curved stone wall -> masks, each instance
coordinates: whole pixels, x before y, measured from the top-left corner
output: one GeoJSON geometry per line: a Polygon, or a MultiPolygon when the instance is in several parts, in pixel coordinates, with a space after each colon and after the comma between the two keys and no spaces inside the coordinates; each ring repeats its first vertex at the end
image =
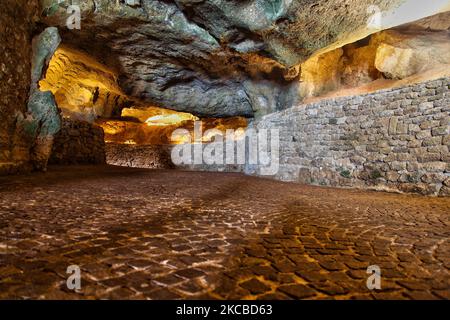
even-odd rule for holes
{"type": "MultiPolygon", "coordinates": [[[[450,92],[450,78],[440,79],[406,87],[379,91],[368,95],[331,99],[296,107],[268,115],[253,124],[255,128],[280,129],[280,169],[275,178],[287,181],[322,185],[365,188],[446,196],[450,195],[450,92]]],[[[247,166],[246,173],[255,174],[257,167],[247,166]]]]}

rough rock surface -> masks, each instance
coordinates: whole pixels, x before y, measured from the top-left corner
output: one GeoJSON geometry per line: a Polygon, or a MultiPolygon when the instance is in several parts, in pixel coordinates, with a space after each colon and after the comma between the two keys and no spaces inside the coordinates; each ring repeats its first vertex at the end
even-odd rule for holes
{"type": "Polygon", "coordinates": [[[55,97],[56,103],[61,110],[63,115],[76,119],[92,122],[99,117],[108,117],[120,115],[120,109],[132,103],[123,93],[117,83],[117,79],[118,75],[111,70],[96,61],[84,53],[74,49],[61,45],[54,54],[45,73],[45,77],[39,84],[42,91],[51,91],[55,97]]]}
{"type": "MultiPolygon", "coordinates": [[[[450,103],[449,99],[450,77],[419,84],[360,96],[331,99],[299,106],[263,117],[261,121],[255,123],[255,128],[280,129],[280,169],[275,178],[283,180],[315,184],[348,187],[358,187],[449,196],[450,158],[450,103]]],[[[246,172],[255,174],[258,167],[248,166],[246,172]]]]}
{"type": "Polygon", "coordinates": [[[46,174],[37,173],[31,176],[0,178],[0,299],[240,299],[449,299],[450,269],[448,232],[450,198],[438,198],[347,190],[290,184],[235,174],[201,173],[91,166],[53,168],[46,174]],[[381,290],[367,290],[367,267],[374,264],[380,266],[382,275],[381,290]],[[81,291],[67,290],[67,267],[75,264],[81,267],[81,291]]]}
{"type": "Polygon", "coordinates": [[[31,141],[21,123],[24,118],[30,85],[31,69],[31,42],[34,25],[38,17],[38,0],[1,0],[0,5],[0,174],[14,172],[27,169],[30,156],[29,152],[31,141]]]}
{"type": "MultiPolygon", "coordinates": [[[[234,130],[242,129],[247,127],[247,119],[240,117],[235,117],[223,119],[203,119],[197,122],[193,119],[183,120],[177,120],[173,123],[154,123],[133,121],[115,120],[99,120],[95,122],[104,129],[106,141],[121,144],[154,145],[161,145],[177,143],[188,140],[193,141],[200,138],[204,143],[212,140],[215,132],[218,132],[225,137],[227,129],[234,130]],[[172,136],[177,129],[183,130],[184,134],[172,136]],[[199,129],[196,136],[194,136],[196,132],[196,123],[199,129]]],[[[164,121],[163,117],[160,121],[164,121]]]]}
{"type": "Polygon", "coordinates": [[[31,80],[30,91],[27,114],[28,116],[25,120],[29,129],[29,133],[34,141],[30,151],[31,162],[36,170],[46,170],[48,160],[50,156],[53,142],[54,135],[61,129],[61,118],[53,94],[49,91],[40,91],[39,82],[44,76],[45,70],[61,41],[57,28],[53,27],[49,27],[39,35],[33,39],[33,53],[31,73],[31,80]]]}
{"type": "Polygon", "coordinates": [[[126,144],[106,143],[106,160],[108,164],[117,166],[138,168],[157,169],[173,169],[174,166],[171,160],[171,145],[162,146],[164,145],[132,145],[126,144]]]}
{"type": "Polygon", "coordinates": [[[103,130],[102,128],[87,122],[64,118],[62,122],[61,130],[55,135],[49,164],[106,164],[105,146],[103,130]]]}
{"type": "MultiPolygon", "coordinates": [[[[374,81],[387,79],[404,80],[403,83],[414,83],[417,76],[423,75],[423,81],[441,76],[450,76],[450,32],[440,30],[424,30],[415,25],[384,31],[374,34],[370,37],[362,40],[311,58],[301,65],[301,76],[300,95],[302,99],[321,96],[329,92],[360,87],[363,91],[366,84],[369,92],[374,81]]],[[[378,81],[388,87],[392,80],[378,81]]]]}
{"type": "MultiPolygon", "coordinates": [[[[339,0],[316,0],[306,1],[280,0],[230,1],[186,0],[166,1],[142,0],[131,6],[124,1],[88,0],[80,1],[82,15],[81,30],[66,30],[68,1],[58,4],[57,0],[42,0],[46,24],[62,26],[64,42],[85,50],[107,65],[116,69],[120,75],[120,84],[126,93],[148,102],[202,116],[252,116],[255,112],[268,113],[295,104],[298,93],[298,86],[292,79],[298,76],[298,64],[314,54],[327,51],[361,39],[383,28],[393,27],[396,21],[385,18],[395,9],[401,13],[407,0],[377,0],[373,1],[339,0]],[[370,10],[375,5],[386,21],[380,26],[374,27],[369,24],[374,13],[370,10]]],[[[442,4],[438,6],[433,5],[419,13],[428,16],[444,9],[442,4]]]]}

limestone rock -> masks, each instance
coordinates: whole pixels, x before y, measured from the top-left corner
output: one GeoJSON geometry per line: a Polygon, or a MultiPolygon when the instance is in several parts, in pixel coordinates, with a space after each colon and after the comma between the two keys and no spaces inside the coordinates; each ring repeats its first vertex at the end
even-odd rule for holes
{"type": "MultiPolygon", "coordinates": [[[[190,118],[185,118],[180,121],[176,121],[172,122],[170,118],[168,123],[163,123],[165,117],[162,117],[161,122],[146,122],[132,121],[101,119],[97,120],[96,124],[103,128],[105,135],[105,141],[120,144],[143,145],[152,145],[175,144],[181,142],[187,142],[182,139],[189,139],[194,142],[194,119],[190,118]],[[187,130],[189,136],[184,137],[180,137],[181,141],[172,141],[172,133],[178,129],[187,130]]],[[[212,129],[220,131],[224,137],[228,129],[235,130],[247,127],[247,119],[240,117],[223,119],[202,119],[202,137],[202,141],[207,142],[211,141],[212,137],[207,135],[206,132],[212,129]]],[[[181,115],[172,114],[173,118],[181,115]]]]}
{"type": "Polygon", "coordinates": [[[388,78],[401,79],[435,68],[450,69],[450,45],[448,32],[420,32],[414,31],[410,32],[386,31],[376,36],[375,41],[381,42],[376,52],[375,65],[377,69],[385,74],[388,78]]]}
{"type": "Polygon", "coordinates": [[[55,164],[105,164],[106,161],[104,135],[103,130],[94,124],[83,121],[64,119],[61,126],[61,130],[55,135],[50,158],[48,163],[55,164]]]}
{"type": "Polygon", "coordinates": [[[38,124],[37,131],[37,136],[43,136],[54,135],[59,131],[61,122],[59,111],[57,107],[52,93],[48,91],[44,92],[38,91],[34,91],[31,95],[29,99],[28,106],[28,110],[33,116],[35,123],[38,124]]]}
{"type": "Polygon", "coordinates": [[[31,76],[31,40],[34,26],[38,19],[38,0],[2,0],[0,4],[0,173],[8,173],[28,170],[29,150],[32,141],[28,139],[24,129],[21,125],[25,115],[31,76]]]}
{"type": "Polygon", "coordinates": [[[191,113],[199,116],[223,117],[236,115],[250,117],[256,112],[265,113],[287,108],[293,101],[290,89],[286,94],[284,88],[293,81],[292,70],[312,55],[327,52],[366,37],[374,32],[439,12],[445,9],[442,5],[430,5],[417,16],[397,20],[392,18],[392,12],[403,12],[409,10],[404,4],[410,0],[375,0],[370,1],[348,0],[344,3],[340,0],[314,0],[310,1],[288,0],[259,0],[249,1],[227,0],[184,0],[168,1],[144,0],[131,2],[102,0],[84,0],[79,2],[82,15],[81,30],[68,30],[66,26],[68,1],[42,0],[45,23],[60,26],[64,43],[84,50],[106,65],[119,71],[119,83],[125,94],[143,100],[147,103],[191,113]],[[376,8],[383,18],[379,26],[372,26],[370,22],[378,16],[370,8],[376,8]],[[259,65],[251,65],[254,60],[260,60],[259,65]],[[276,101],[270,103],[275,91],[276,101]]]}
{"type": "Polygon", "coordinates": [[[302,97],[309,97],[319,95],[322,93],[336,89],[340,86],[342,70],[343,68],[341,60],[344,53],[343,49],[340,48],[309,59],[304,63],[302,64],[301,85],[300,93],[302,97]]]}
{"type": "Polygon", "coordinates": [[[92,122],[99,117],[110,117],[116,115],[120,115],[121,109],[133,103],[122,91],[117,82],[118,76],[116,72],[99,63],[84,53],[61,44],[56,51],[50,62],[44,79],[39,82],[40,89],[51,91],[55,97],[58,106],[61,110],[64,116],[92,122]]]}

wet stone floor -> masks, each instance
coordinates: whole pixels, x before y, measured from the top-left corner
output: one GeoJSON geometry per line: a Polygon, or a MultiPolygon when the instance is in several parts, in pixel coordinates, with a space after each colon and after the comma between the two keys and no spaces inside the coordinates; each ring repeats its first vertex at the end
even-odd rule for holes
{"type": "Polygon", "coordinates": [[[0,178],[0,299],[330,299],[450,299],[450,198],[437,198],[297,185],[235,174],[162,171],[108,167],[81,166],[77,167],[53,167],[46,173],[0,178]],[[381,271],[381,290],[369,290],[366,284],[368,278],[367,267],[377,264],[381,271]],[[81,289],[73,291],[67,288],[67,268],[72,265],[80,266],[81,289]]]}

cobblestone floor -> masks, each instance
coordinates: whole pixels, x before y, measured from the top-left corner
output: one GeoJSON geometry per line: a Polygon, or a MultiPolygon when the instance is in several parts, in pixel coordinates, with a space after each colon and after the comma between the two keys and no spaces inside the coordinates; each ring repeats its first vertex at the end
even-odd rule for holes
{"type": "Polygon", "coordinates": [[[45,174],[0,178],[0,299],[38,298],[43,299],[176,299],[183,298],[272,299],[375,298],[428,299],[450,299],[450,198],[428,198],[417,196],[346,190],[297,185],[233,174],[156,171],[108,167],[58,167],[45,174]],[[66,288],[67,266],[76,264],[81,267],[82,287],[78,293],[66,288]],[[366,288],[367,266],[380,265],[382,290],[370,291],[366,288]]]}

